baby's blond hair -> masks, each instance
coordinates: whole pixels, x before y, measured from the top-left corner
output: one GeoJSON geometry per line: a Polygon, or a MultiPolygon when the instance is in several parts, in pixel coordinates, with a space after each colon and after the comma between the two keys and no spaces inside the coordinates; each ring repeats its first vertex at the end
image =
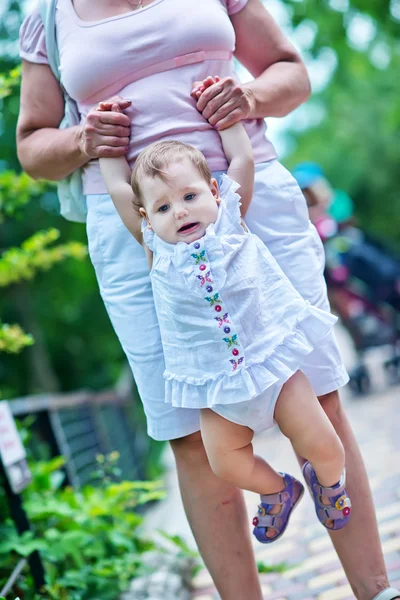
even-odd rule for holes
{"type": "Polygon", "coordinates": [[[189,159],[198,170],[206,182],[210,183],[212,175],[204,155],[197,149],[193,146],[182,142],[170,140],[171,141],[162,141],[153,143],[140,152],[135,162],[131,178],[131,184],[135,197],[135,206],[138,208],[143,206],[143,197],[140,186],[140,181],[143,176],[158,177],[164,181],[166,180],[166,173],[163,169],[171,164],[171,163],[181,161],[185,158],[189,159]]]}

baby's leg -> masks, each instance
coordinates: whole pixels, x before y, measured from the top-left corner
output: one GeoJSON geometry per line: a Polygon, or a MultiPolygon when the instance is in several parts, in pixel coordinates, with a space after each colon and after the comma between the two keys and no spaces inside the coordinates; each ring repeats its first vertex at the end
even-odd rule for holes
{"type": "Polygon", "coordinates": [[[257,516],[253,521],[255,535],[260,542],[267,543],[271,542],[282,535],[286,528],[290,514],[297,504],[302,495],[302,485],[286,474],[286,481],[265,461],[253,453],[252,441],[254,433],[250,428],[231,422],[210,409],[202,409],[200,418],[201,430],[204,446],[212,469],[217,476],[232,483],[240,488],[249,490],[260,494],[262,503],[259,508],[264,511],[262,518],[257,516]]]}
{"type": "Polygon", "coordinates": [[[254,455],[252,441],[254,433],[250,428],[229,421],[210,409],[202,409],[200,420],[202,437],[211,468],[217,476],[236,485],[237,487],[255,492],[261,495],[277,493],[283,490],[285,486],[283,478],[265,461],[260,457],[254,455]]]}
{"type": "Polygon", "coordinates": [[[298,371],[284,384],[276,405],[274,417],[284,435],[290,439],[297,454],[308,460],[312,465],[316,473],[319,482],[322,486],[331,487],[339,482],[345,465],[345,458],[343,446],[331,423],[316,397],[310,383],[303,373],[298,371]]]}

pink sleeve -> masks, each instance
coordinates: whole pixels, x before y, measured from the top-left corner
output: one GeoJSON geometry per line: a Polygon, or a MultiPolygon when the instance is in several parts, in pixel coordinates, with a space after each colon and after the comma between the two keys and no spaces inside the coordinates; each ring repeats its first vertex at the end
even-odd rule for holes
{"type": "Polygon", "coordinates": [[[20,58],[33,63],[48,64],[45,37],[45,32],[38,8],[29,14],[22,24],[20,31],[20,58]]]}
{"type": "Polygon", "coordinates": [[[222,0],[222,2],[226,7],[227,11],[229,15],[232,15],[238,12],[243,9],[246,4],[247,4],[248,0],[222,0]]]}

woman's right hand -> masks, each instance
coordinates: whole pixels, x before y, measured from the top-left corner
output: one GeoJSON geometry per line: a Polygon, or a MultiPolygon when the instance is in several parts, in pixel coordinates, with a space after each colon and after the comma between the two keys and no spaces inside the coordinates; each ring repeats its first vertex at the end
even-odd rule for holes
{"type": "Polygon", "coordinates": [[[90,159],[105,157],[117,157],[124,156],[129,147],[130,137],[130,119],[122,111],[130,106],[131,102],[119,96],[115,96],[100,104],[104,107],[100,110],[97,106],[90,110],[82,127],[80,144],[83,151],[90,159]],[[120,109],[120,111],[113,110],[113,106],[117,105],[120,109]]]}

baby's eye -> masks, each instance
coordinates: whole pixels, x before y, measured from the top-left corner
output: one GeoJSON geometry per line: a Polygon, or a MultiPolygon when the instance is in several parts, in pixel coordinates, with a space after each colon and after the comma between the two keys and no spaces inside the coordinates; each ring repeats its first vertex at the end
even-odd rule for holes
{"type": "Polygon", "coordinates": [[[166,212],[168,209],[169,208],[167,204],[160,206],[158,210],[158,212],[166,212]]]}
{"type": "Polygon", "coordinates": [[[184,198],[184,200],[188,200],[189,201],[194,199],[195,198],[195,194],[193,193],[189,193],[191,194],[186,194],[184,198]]]}

